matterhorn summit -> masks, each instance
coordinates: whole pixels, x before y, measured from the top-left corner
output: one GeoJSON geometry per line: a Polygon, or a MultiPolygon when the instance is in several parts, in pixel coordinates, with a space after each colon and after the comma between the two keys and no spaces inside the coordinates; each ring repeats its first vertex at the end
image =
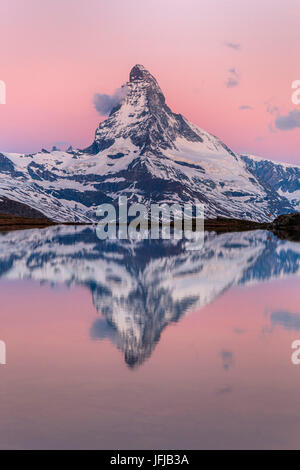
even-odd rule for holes
{"type": "Polygon", "coordinates": [[[54,149],[50,152],[42,151],[35,154],[18,154],[0,153],[0,196],[23,204],[56,221],[79,221],[83,222],[97,220],[96,209],[100,204],[109,202],[117,205],[119,196],[127,196],[130,202],[139,202],[148,206],[152,203],[204,203],[206,218],[224,217],[265,221],[284,213],[293,211],[288,199],[279,195],[276,189],[259,177],[239,155],[235,153],[216,137],[193,124],[180,114],[173,113],[166,103],[164,95],[155,78],[141,65],[135,65],[130,72],[128,82],[123,85],[120,102],[111,110],[110,114],[96,129],[94,142],[87,149],[62,151],[54,149]]]}

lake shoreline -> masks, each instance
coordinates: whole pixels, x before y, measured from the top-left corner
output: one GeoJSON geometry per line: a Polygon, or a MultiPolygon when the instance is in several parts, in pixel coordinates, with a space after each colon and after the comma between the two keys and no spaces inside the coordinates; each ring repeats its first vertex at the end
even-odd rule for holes
{"type": "MultiPolygon", "coordinates": [[[[290,239],[296,241],[300,241],[300,213],[292,214],[282,215],[271,222],[257,222],[248,220],[227,218],[223,217],[218,217],[214,219],[206,219],[204,222],[204,231],[213,231],[217,233],[235,232],[239,232],[255,230],[267,230],[276,234],[279,238],[290,239]]],[[[91,226],[95,223],[69,222],[56,222],[49,219],[23,217],[7,214],[0,214],[0,232],[7,232],[16,230],[39,229],[55,226],[91,226]]],[[[196,228],[196,220],[193,218],[192,227],[194,231],[196,228]]],[[[171,227],[174,227],[174,222],[171,222],[171,227]]]]}

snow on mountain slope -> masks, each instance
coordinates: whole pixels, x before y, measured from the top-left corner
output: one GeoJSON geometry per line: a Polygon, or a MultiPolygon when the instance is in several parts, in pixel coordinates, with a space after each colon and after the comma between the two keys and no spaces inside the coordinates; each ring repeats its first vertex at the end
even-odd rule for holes
{"type": "Polygon", "coordinates": [[[293,210],[299,212],[300,210],[300,166],[292,164],[272,161],[259,157],[246,154],[248,155],[242,155],[242,158],[245,162],[249,170],[257,177],[264,180],[269,186],[281,196],[286,198],[292,206],[293,210]]]}
{"type": "Polygon", "coordinates": [[[41,211],[50,218],[60,221],[79,221],[96,220],[96,209],[99,204],[110,202],[117,205],[119,195],[126,195],[131,202],[142,202],[148,206],[152,203],[205,203],[205,217],[224,216],[262,221],[269,220],[268,213],[275,217],[283,213],[291,212],[291,207],[287,199],[281,196],[269,185],[249,171],[244,161],[217,138],[191,123],[181,115],[173,113],[166,104],[164,96],[155,78],[142,65],[136,65],[130,72],[129,82],[125,85],[122,102],[112,110],[109,117],[98,125],[93,144],[85,150],[56,151],[48,152],[44,150],[33,155],[0,154],[0,194],[27,204],[41,211]]]}
{"type": "Polygon", "coordinates": [[[299,244],[279,240],[272,234],[262,231],[221,234],[207,233],[203,250],[198,252],[185,251],[184,241],[145,240],[141,241],[117,240],[99,241],[93,228],[81,226],[57,226],[39,230],[18,231],[0,235],[0,279],[15,280],[30,280],[53,285],[60,283],[70,286],[83,285],[91,292],[95,308],[101,316],[91,327],[92,338],[109,337],[124,353],[126,362],[131,366],[142,363],[152,352],[163,330],[169,323],[179,321],[185,314],[203,307],[233,286],[247,285],[292,275],[300,276],[300,253],[299,244]]]}

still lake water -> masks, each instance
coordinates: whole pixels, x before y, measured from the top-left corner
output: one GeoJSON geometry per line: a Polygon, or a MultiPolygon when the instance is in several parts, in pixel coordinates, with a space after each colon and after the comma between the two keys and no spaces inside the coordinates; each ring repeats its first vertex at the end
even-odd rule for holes
{"type": "Polygon", "coordinates": [[[99,242],[92,227],[53,227],[45,229],[0,234],[0,339],[6,342],[8,364],[0,366],[0,448],[5,449],[156,449],[300,448],[300,367],[291,363],[291,343],[300,337],[300,308],[299,304],[300,244],[277,239],[274,235],[263,231],[225,234],[207,233],[202,251],[186,251],[183,242],[166,241],[140,242],[119,241],[99,242]]]}

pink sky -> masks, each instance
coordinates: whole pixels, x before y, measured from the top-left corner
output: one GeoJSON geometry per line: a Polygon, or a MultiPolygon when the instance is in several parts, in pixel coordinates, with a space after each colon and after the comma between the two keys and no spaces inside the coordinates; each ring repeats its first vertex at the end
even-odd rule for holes
{"type": "Polygon", "coordinates": [[[300,112],[300,107],[291,103],[291,82],[300,78],[299,60],[300,46],[299,28],[300,24],[300,5],[298,0],[225,0],[126,0],[2,0],[0,6],[0,80],[5,81],[7,88],[7,105],[0,105],[0,151],[33,152],[61,141],[83,148],[92,142],[96,126],[101,119],[93,106],[93,93],[111,93],[127,80],[131,67],[137,63],[143,64],[158,80],[172,109],[183,114],[194,123],[218,136],[235,151],[249,152],[274,159],[300,163],[300,128],[282,131],[273,126],[278,113],[283,116],[294,110],[300,112]],[[238,86],[228,88],[225,84],[230,75],[229,69],[234,69],[238,76],[238,86]],[[279,110],[271,115],[266,104],[279,110]],[[239,48],[228,47],[226,43],[237,44],[239,48]],[[240,110],[239,106],[248,106],[253,109],[240,110]],[[269,128],[272,121],[273,131],[269,128]]]}

